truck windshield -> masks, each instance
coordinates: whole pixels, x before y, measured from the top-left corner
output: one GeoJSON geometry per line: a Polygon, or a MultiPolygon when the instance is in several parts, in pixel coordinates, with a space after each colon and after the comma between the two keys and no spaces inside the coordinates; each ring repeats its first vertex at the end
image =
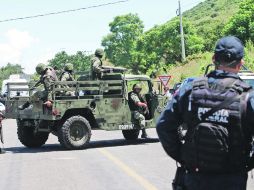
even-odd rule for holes
{"type": "Polygon", "coordinates": [[[243,79],[244,83],[245,82],[254,88],[254,79],[243,79]]]}
{"type": "Polygon", "coordinates": [[[138,83],[139,84],[141,85],[142,89],[140,93],[143,94],[147,94],[151,91],[149,89],[149,85],[148,81],[133,80],[131,81],[127,81],[127,86],[128,92],[132,91],[132,89],[133,85],[138,83]]]}

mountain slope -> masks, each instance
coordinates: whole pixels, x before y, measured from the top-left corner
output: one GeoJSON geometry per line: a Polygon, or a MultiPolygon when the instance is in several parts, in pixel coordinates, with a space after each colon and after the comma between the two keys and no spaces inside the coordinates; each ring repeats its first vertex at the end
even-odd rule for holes
{"type": "Polygon", "coordinates": [[[218,38],[222,36],[222,30],[225,25],[234,14],[238,11],[241,0],[206,0],[189,10],[183,13],[184,18],[192,23],[197,30],[197,33],[205,39],[206,39],[205,50],[209,51],[213,49],[214,44],[218,38]]]}

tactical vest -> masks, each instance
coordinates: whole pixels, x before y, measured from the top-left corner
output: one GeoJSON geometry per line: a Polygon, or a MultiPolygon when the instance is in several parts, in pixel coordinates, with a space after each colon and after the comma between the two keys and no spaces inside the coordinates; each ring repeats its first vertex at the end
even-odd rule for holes
{"type": "Polygon", "coordinates": [[[247,106],[247,102],[246,98],[251,87],[246,84],[239,79],[228,78],[220,79],[218,83],[208,84],[208,78],[205,77],[194,80],[192,90],[189,96],[188,108],[184,114],[184,122],[187,126],[187,131],[181,153],[182,159],[189,170],[204,172],[217,172],[221,173],[226,172],[232,172],[245,170],[248,154],[246,150],[247,144],[243,129],[242,128],[242,119],[247,106]],[[203,117],[205,113],[223,104],[227,100],[233,100],[230,104],[225,106],[206,117],[203,117]]]}
{"type": "Polygon", "coordinates": [[[63,75],[67,73],[68,74],[68,78],[67,81],[73,81],[73,78],[69,72],[65,71],[61,74],[60,79],[61,82],[62,80],[63,75]]]}
{"type": "Polygon", "coordinates": [[[41,77],[44,78],[48,76],[50,76],[51,77],[53,81],[58,81],[58,79],[55,71],[52,67],[48,67],[44,70],[46,71],[44,75],[41,77]],[[48,71],[50,72],[47,72],[48,71]]]}
{"type": "Polygon", "coordinates": [[[94,80],[99,78],[102,76],[100,74],[95,72],[93,66],[94,62],[98,60],[100,61],[100,66],[102,66],[102,64],[103,64],[101,59],[96,56],[92,58],[91,63],[91,67],[90,71],[91,69],[91,74],[92,80],[94,80]]]}

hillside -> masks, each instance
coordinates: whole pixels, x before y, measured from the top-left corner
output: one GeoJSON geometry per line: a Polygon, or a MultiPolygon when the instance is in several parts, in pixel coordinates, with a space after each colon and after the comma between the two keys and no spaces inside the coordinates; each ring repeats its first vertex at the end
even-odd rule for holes
{"type": "Polygon", "coordinates": [[[227,22],[229,18],[237,12],[239,4],[242,0],[207,0],[203,2],[202,2],[196,6],[189,10],[183,13],[183,16],[187,18],[196,26],[199,27],[205,27],[207,24],[208,28],[210,24],[215,21],[219,23],[223,23],[227,22]]]}
{"type": "MultiPolygon", "coordinates": [[[[180,24],[179,17],[175,17],[163,24],[154,27],[147,31],[143,30],[144,26],[142,21],[137,14],[129,14],[118,16],[110,23],[110,33],[103,38],[102,42],[108,59],[113,65],[126,67],[134,73],[144,73],[148,75],[155,75],[164,74],[174,70],[176,74],[183,78],[186,76],[200,74],[200,65],[193,65],[197,62],[210,62],[211,58],[207,58],[208,53],[203,52],[212,52],[215,44],[217,40],[227,33],[236,35],[240,32],[234,32],[228,31],[239,25],[232,24],[235,18],[231,20],[232,16],[236,14],[243,5],[247,3],[246,7],[250,6],[253,0],[245,0],[243,3],[239,0],[206,0],[189,10],[183,13],[183,22],[185,42],[185,52],[188,59],[185,64],[190,64],[189,69],[183,68],[186,66],[180,63],[182,58],[181,55],[181,45],[180,24]],[[180,70],[178,68],[180,64],[180,70]]],[[[245,20],[237,18],[237,20],[250,24],[246,28],[252,27],[254,23],[248,23],[248,17],[246,20],[246,15],[249,16],[248,11],[244,15],[245,20]]],[[[245,31],[242,27],[238,27],[241,31],[244,36],[245,31]]],[[[253,36],[251,32],[247,31],[253,36]]]]}
{"type": "MultiPolygon", "coordinates": [[[[216,42],[222,35],[222,30],[225,25],[229,20],[239,9],[239,5],[242,0],[206,0],[189,10],[183,13],[185,21],[189,21],[194,27],[198,35],[205,39],[205,53],[201,53],[197,54],[187,57],[187,60],[185,64],[178,63],[167,71],[171,75],[173,75],[172,79],[170,83],[171,86],[176,82],[180,81],[187,77],[194,76],[199,76],[203,75],[206,65],[210,64],[213,53],[213,49],[216,42]]],[[[253,55],[253,44],[248,44],[246,49],[246,53],[245,60],[246,64],[249,68],[253,69],[253,64],[254,62],[251,55],[253,55]]],[[[173,18],[170,22],[178,18],[173,18]]]]}
{"type": "MultiPolygon", "coordinates": [[[[212,59],[213,53],[211,52],[207,52],[199,54],[198,54],[191,56],[188,57],[186,63],[184,64],[179,63],[174,67],[168,70],[168,74],[173,76],[169,84],[171,87],[176,83],[188,77],[195,76],[202,76],[205,72],[205,70],[207,65],[212,63],[212,59]]],[[[246,44],[244,61],[245,61],[244,65],[250,70],[254,71],[254,57],[253,59],[254,51],[254,45],[251,41],[246,44]]]]}
{"type": "Polygon", "coordinates": [[[238,11],[240,0],[207,0],[203,2],[202,2],[196,6],[189,10],[183,13],[183,17],[187,20],[191,22],[197,30],[197,34],[204,38],[205,39],[207,39],[205,46],[205,51],[209,51],[214,48],[213,47],[214,43],[218,38],[222,36],[221,32],[224,26],[234,14],[238,11]]]}
{"type": "Polygon", "coordinates": [[[175,83],[179,82],[188,77],[195,76],[200,76],[204,74],[206,66],[212,63],[211,58],[213,54],[209,52],[204,53],[198,54],[188,57],[186,63],[184,64],[178,63],[176,66],[169,69],[167,73],[172,76],[171,80],[169,84],[172,87],[175,83]]]}

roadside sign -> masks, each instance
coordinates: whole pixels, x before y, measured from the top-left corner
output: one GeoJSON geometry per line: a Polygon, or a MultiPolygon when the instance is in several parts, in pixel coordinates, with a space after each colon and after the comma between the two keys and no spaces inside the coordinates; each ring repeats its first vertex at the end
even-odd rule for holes
{"type": "Polygon", "coordinates": [[[166,87],[168,83],[171,78],[171,75],[160,75],[162,76],[158,76],[164,87],[166,87]]]}

